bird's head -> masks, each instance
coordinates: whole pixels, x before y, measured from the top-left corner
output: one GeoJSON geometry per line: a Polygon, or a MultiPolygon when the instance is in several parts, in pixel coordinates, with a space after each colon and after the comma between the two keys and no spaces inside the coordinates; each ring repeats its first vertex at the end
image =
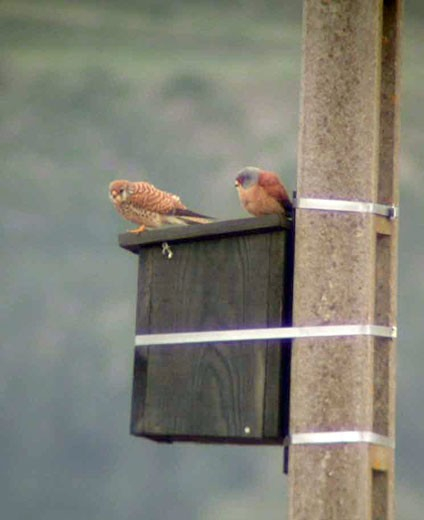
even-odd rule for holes
{"type": "Polygon", "coordinates": [[[111,201],[115,204],[120,204],[126,200],[130,194],[130,187],[131,183],[126,180],[114,180],[109,185],[109,197],[111,201]]]}
{"type": "Polygon", "coordinates": [[[238,188],[243,187],[241,188],[247,189],[252,186],[257,184],[259,175],[260,175],[261,171],[259,168],[250,166],[246,167],[238,173],[235,182],[235,187],[238,188]]]}

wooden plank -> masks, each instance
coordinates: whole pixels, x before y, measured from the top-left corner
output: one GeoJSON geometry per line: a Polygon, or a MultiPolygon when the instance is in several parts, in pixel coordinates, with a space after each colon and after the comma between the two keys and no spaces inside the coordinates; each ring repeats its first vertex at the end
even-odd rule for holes
{"type": "Polygon", "coordinates": [[[132,432],[140,430],[142,427],[142,422],[144,414],[146,396],[147,378],[147,360],[148,348],[144,347],[139,347],[135,349],[134,360],[133,382],[130,431],[132,432]]]}
{"type": "MultiPolygon", "coordinates": [[[[263,437],[277,437],[288,430],[289,372],[290,352],[289,341],[283,347],[279,341],[268,341],[266,352],[266,366],[265,381],[266,387],[264,395],[264,414],[263,437]],[[281,385],[283,379],[288,384],[281,385]]],[[[288,279],[287,245],[288,234],[285,234],[285,246],[281,248],[281,237],[275,233],[270,238],[268,259],[273,264],[269,266],[268,321],[268,327],[276,327],[283,323],[285,327],[291,325],[291,305],[283,298],[285,284],[290,283],[288,279]]]]}
{"type": "Polygon", "coordinates": [[[174,242],[212,238],[219,236],[228,236],[253,233],[258,233],[268,231],[286,229],[290,229],[292,223],[284,217],[276,215],[270,215],[256,218],[250,218],[213,222],[209,224],[167,227],[138,234],[131,233],[119,234],[119,245],[123,248],[138,254],[139,248],[147,245],[166,242],[174,242]]]}
{"type": "Polygon", "coordinates": [[[260,343],[253,344],[241,343],[236,346],[216,344],[206,346],[164,347],[157,348],[149,355],[149,383],[147,389],[145,413],[145,432],[151,435],[167,435],[176,438],[180,436],[190,436],[193,441],[196,437],[255,438],[262,438],[262,405],[264,397],[264,345],[260,343]]]}
{"type": "MultiPolygon", "coordinates": [[[[160,440],[206,440],[248,443],[259,441],[266,435],[271,437],[266,442],[281,442],[281,412],[272,408],[280,405],[281,365],[281,352],[274,342],[259,342],[219,343],[201,347],[197,345],[153,347],[149,349],[147,369],[142,375],[148,379],[143,398],[133,398],[132,433],[151,437],[160,440]],[[266,395],[277,391],[277,396],[266,395]]],[[[237,236],[227,234],[201,241],[177,242],[172,246],[174,255],[171,260],[162,255],[160,240],[143,247],[140,257],[136,333],[152,333],[258,327],[281,324],[282,302],[282,284],[286,229],[280,227],[278,231],[237,236]]]]}

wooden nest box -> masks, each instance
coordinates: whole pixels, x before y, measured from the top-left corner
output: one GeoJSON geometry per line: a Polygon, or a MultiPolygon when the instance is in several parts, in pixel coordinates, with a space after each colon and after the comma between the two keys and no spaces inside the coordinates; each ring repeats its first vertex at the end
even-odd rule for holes
{"type": "Polygon", "coordinates": [[[290,347],[280,340],[239,341],[178,344],[178,333],[290,326],[291,304],[291,272],[290,221],[273,216],[216,222],[210,224],[162,229],[137,235],[128,233],[119,236],[120,246],[139,256],[136,322],[136,335],[172,334],[169,344],[136,346],[135,355],[131,419],[131,434],[161,441],[221,442],[243,444],[281,444],[288,431],[288,414],[290,347]]]}

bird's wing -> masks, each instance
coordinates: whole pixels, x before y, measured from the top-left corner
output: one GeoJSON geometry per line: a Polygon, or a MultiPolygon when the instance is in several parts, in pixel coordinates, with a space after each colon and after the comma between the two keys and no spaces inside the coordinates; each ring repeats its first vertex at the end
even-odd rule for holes
{"type": "Polygon", "coordinates": [[[284,186],[276,174],[272,172],[262,172],[259,176],[258,181],[258,185],[264,188],[269,195],[277,200],[282,204],[285,209],[291,209],[292,205],[288,194],[284,186]]]}
{"type": "Polygon", "coordinates": [[[162,214],[172,214],[177,209],[185,209],[185,207],[178,196],[158,189],[150,183],[144,182],[136,182],[136,191],[131,196],[131,201],[138,206],[150,211],[162,214]]]}

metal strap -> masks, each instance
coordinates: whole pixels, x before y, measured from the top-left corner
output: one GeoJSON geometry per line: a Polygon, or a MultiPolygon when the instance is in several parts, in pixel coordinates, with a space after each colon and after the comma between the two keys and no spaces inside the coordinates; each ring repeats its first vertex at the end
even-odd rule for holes
{"type": "Polygon", "coordinates": [[[370,213],[386,217],[390,219],[396,219],[399,215],[399,207],[394,205],[389,205],[377,203],[356,201],[326,199],[310,198],[301,198],[303,197],[294,199],[294,204],[297,209],[328,210],[333,211],[370,213]]]}
{"type": "Polygon", "coordinates": [[[345,443],[366,443],[379,445],[395,449],[395,442],[392,438],[375,433],[371,431],[328,431],[324,432],[293,433],[289,437],[289,444],[296,445],[334,444],[345,443]]]}
{"type": "Polygon", "coordinates": [[[393,326],[365,325],[331,325],[325,326],[281,327],[277,328],[245,329],[229,330],[155,334],[146,334],[136,335],[135,340],[135,346],[147,346],[173,344],[205,343],[280,339],[344,336],[357,336],[361,335],[394,338],[397,336],[397,327],[393,326]]]}

